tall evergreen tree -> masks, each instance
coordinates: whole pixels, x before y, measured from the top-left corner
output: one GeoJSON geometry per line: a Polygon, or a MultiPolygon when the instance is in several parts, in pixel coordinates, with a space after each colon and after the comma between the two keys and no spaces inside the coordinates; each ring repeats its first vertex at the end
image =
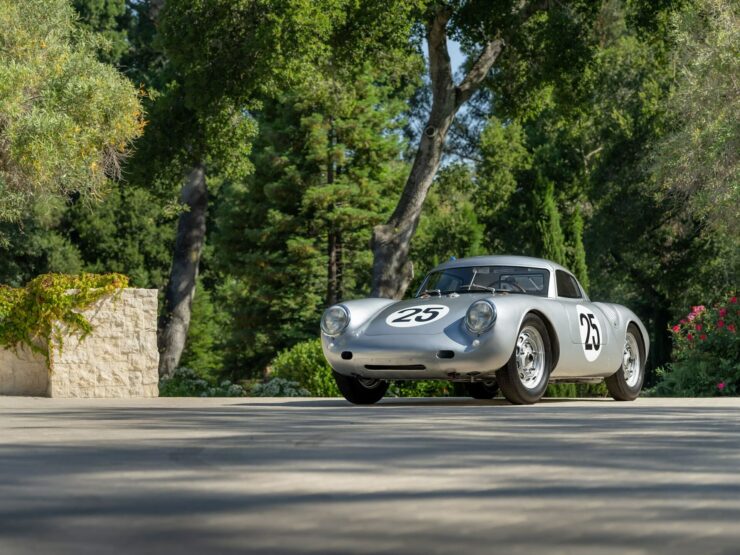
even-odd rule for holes
{"type": "Polygon", "coordinates": [[[556,204],[554,193],[554,185],[552,181],[545,180],[538,193],[538,201],[540,212],[539,220],[537,223],[537,230],[542,243],[541,256],[552,261],[562,265],[567,265],[565,242],[565,237],[561,225],[560,213],[556,204]]]}
{"type": "Polygon", "coordinates": [[[257,116],[261,132],[254,149],[255,173],[245,184],[231,183],[223,195],[220,215],[221,223],[218,249],[224,270],[238,275],[239,300],[233,299],[236,343],[247,346],[241,353],[241,363],[265,364],[279,348],[313,335],[322,307],[349,297],[368,294],[370,255],[368,248],[371,226],[381,221],[389,208],[389,200],[397,190],[406,168],[400,156],[405,148],[399,129],[403,121],[399,118],[405,107],[402,82],[367,68],[345,73],[328,70],[325,75],[316,75],[313,82],[267,103],[257,116]]]}

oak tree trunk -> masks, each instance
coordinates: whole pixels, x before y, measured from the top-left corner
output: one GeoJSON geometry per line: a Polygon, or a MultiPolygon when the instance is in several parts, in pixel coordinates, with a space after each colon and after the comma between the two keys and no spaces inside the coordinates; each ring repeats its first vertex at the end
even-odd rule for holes
{"type": "Polygon", "coordinates": [[[432,89],[432,107],[411,170],[400,199],[393,213],[387,222],[374,228],[371,243],[374,258],[371,296],[401,299],[413,276],[413,270],[409,255],[410,243],[418,225],[423,205],[440,163],[447,134],[457,112],[478,88],[496,60],[504,44],[502,39],[496,38],[488,42],[459,86],[454,83],[447,46],[446,27],[451,15],[449,8],[441,7],[427,26],[427,38],[432,89]]]}
{"type": "Polygon", "coordinates": [[[205,178],[205,169],[202,163],[193,167],[186,179],[181,192],[181,203],[188,208],[179,215],[176,243],[170,275],[165,294],[165,307],[160,319],[158,342],[160,352],[159,371],[160,377],[169,376],[177,368],[186,342],[191,316],[191,307],[194,296],[200,261],[205,239],[208,196],[205,178]]]}

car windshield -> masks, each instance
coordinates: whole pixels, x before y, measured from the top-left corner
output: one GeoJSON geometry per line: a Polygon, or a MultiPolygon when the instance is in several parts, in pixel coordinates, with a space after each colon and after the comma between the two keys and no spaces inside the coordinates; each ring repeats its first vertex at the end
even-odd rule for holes
{"type": "Polygon", "coordinates": [[[494,291],[533,295],[545,297],[548,295],[549,271],[541,268],[512,266],[471,266],[465,267],[450,268],[430,273],[423,282],[417,294],[440,294],[494,291]]]}

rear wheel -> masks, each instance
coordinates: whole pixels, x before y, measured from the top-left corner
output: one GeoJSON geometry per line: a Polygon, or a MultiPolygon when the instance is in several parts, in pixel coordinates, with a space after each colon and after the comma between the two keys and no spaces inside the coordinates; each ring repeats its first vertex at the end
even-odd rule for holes
{"type": "Polygon", "coordinates": [[[499,386],[494,380],[489,382],[474,382],[465,384],[468,395],[475,399],[493,399],[498,392],[499,386]]]}
{"type": "Polygon", "coordinates": [[[615,374],[605,379],[606,386],[613,399],[620,401],[631,401],[637,398],[641,390],[644,380],[645,356],[645,349],[641,334],[635,324],[631,323],[627,329],[621,367],[615,374]]]}
{"type": "Polygon", "coordinates": [[[547,330],[541,318],[533,314],[528,314],[524,319],[518,334],[515,349],[506,365],[496,372],[496,379],[504,396],[513,404],[532,404],[538,401],[544,394],[547,387],[552,365],[552,352],[550,340],[547,330]]]}
{"type": "Polygon", "coordinates": [[[363,405],[374,404],[383,398],[389,386],[387,381],[374,379],[356,378],[343,375],[333,371],[334,378],[341,393],[350,403],[363,405]]]}

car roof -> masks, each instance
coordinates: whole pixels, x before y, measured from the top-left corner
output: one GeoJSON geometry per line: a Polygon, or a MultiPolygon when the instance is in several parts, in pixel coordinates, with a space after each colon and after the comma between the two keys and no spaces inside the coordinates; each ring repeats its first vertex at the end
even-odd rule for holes
{"type": "Polygon", "coordinates": [[[559,269],[571,274],[569,270],[554,262],[544,259],[526,256],[508,255],[484,255],[458,259],[448,261],[438,265],[431,271],[460,267],[496,265],[503,266],[524,266],[548,269],[552,272],[559,269]]]}

